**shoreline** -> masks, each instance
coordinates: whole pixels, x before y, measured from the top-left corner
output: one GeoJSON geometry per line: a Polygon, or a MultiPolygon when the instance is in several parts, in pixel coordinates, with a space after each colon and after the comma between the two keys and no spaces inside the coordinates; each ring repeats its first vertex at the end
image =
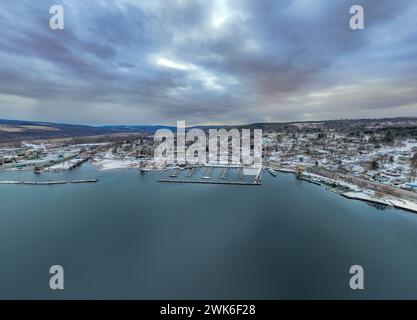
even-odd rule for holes
{"type": "MultiPolygon", "coordinates": [[[[325,186],[325,190],[333,192],[342,196],[348,199],[363,201],[370,203],[392,207],[414,213],[417,213],[417,203],[403,198],[385,195],[381,197],[375,196],[375,191],[370,189],[360,189],[357,185],[340,180],[330,178],[309,172],[303,172],[301,175],[300,180],[302,180],[316,185],[325,186]],[[345,191],[341,189],[348,189],[345,191]]],[[[284,168],[273,166],[267,166],[274,170],[285,173],[297,174],[297,170],[290,168],[284,168]]]]}

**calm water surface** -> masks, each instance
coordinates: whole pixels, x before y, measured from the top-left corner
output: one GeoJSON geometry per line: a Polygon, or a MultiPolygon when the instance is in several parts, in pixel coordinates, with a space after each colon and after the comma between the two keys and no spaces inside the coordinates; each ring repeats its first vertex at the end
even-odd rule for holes
{"type": "Polygon", "coordinates": [[[211,299],[350,298],[417,298],[417,215],[396,209],[379,210],[363,202],[349,200],[315,185],[297,180],[290,174],[279,174],[276,178],[264,173],[262,186],[232,186],[158,183],[157,173],[147,173],[142,176],[135,170],[100,172],[87,165],[67,173],[35,175],[30,172],[0,173],[0,180],[62,180],[98,178],[100,182],[92,184],[44,186],[0,185],[0,298],[82,298],[211,299]],[[61,264],[65,270],[65,290],[58,292],[49,290],[49,266],[61,264]],[[354,264],[363,265],[365,272],[365,290],[358,292],[349,289],[349,267],[354,264]]]}

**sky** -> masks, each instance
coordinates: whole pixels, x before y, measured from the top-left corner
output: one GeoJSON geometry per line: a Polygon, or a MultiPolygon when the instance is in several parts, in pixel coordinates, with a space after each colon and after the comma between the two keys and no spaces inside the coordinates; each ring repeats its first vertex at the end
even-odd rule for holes
{"type": "Polygon", "coordinates": [[[417,116],[417,0],[210,0],[112,0],[35,0],[0,0],[0,118],[90,124],[175,124],[177,120],[185,120],[187,125],[204,124],[236,124],[261,122],[311,121],[335,119],[417,116]],[[364,8],[365,30],[353,30],[349,28],[350,6],[358,4],[364,8]],[[61,5],[64,9],[64,30],[52,30],[49,26],[51,5],[61,5]]]}

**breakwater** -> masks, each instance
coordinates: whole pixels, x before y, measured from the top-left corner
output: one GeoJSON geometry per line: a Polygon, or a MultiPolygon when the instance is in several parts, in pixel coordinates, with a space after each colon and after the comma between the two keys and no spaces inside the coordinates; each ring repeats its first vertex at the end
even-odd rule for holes
{"type": "Polygon", "coordinates": [[[4,184],[23,185],[55,185],[71,183],[77,184],[78,183],[94,183],[98,181],[98,179],[86,179],[84,180],[76,180],[68,181],[64,180],[54,181],[28,181],[10,180],[6,180],[0,181],[0,184],[4,184]]]}

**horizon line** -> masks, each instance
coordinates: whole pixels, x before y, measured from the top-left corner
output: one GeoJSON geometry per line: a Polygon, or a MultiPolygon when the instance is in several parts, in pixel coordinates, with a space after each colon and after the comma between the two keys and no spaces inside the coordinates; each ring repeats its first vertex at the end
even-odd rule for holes
{"type": "MultiPolygon", "coordinates": [[[[283,121],[271,121],[249,122],[237,124],[229,124],[225,123],[221,124],[197,124],[190,126],[186,126],[186,128],[202,127],[235,126],[248,126],[256,124],[282,124],[305,123],[325,122],[338,121],[349,121],[372,120],[379,120],[398,119],[416,119],[417,121],[417,116],[400,116],[396,117],[367,118],[341,118],[337,119],[317,120],[305,120],[283,121]]],[[[110,124],[112,123],[104,124],[94,124],[69,122],[53,121],[41,121],[37,120],[17,119],[6,119],[0,118],[0,121],[15,121],[35,123],[44,124],[51,124],[70,125],[77,126],[100,127],[112,126],[116,127],[176,127],[176,125],[160,124],[110,124]]]]}

